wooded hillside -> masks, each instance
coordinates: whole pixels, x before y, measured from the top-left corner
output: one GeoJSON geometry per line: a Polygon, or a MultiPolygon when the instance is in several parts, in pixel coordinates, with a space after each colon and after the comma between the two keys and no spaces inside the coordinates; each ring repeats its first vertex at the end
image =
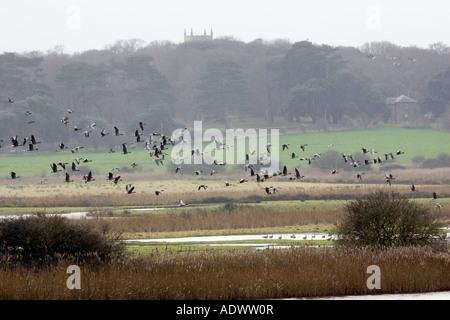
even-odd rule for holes
{"type": "Polygon", "coordinates": [[[316,44],[306,41],[292,43],[282,40],[267,42],[258,39],[248,43],[226,38],[177,44],[167,42],[154,42],[147,44],[142,40],[135,39],[118,41],[102,50],[95,50],[69,55],[57,50],[48,52],[6,53],[0,54],[0,139],[7,141],[12,136],[29,136],[35,132],[48,143],[71,139],[66,126],[85,129],[93,123],[110,131],[117,126],[128,132],[134,131],[138,122],[142,121],[153,131],[169,134],[174,129],[191,125],[193,120],[213,121],[226,127],[231,119],[261,120],[275,126],[277,121],[292,122],[292,126],[308,123],[312,127],[327,123],[336,126],[357,127],[393,121],[392,109],[385,101],[403,95],[415,101],[413,106],[417,111],[400,119],[407,126],[434,126],[450,129],[450,48],[442,43],[436,43],[426,49],[415,47],[401,47],[389,42],[368,43],[358,48],[348,47],[332,47],[325,44],[316,44]],[[74,112],[68,115],[67,108],[74,112]],[[69,121],[62,121],[66,115],[69,121]]]}

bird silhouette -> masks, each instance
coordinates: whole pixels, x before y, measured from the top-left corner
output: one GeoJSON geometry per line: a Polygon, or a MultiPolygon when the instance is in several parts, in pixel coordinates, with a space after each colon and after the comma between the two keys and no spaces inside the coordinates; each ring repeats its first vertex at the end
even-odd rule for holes
{"type": "Polygon", "coordinates": [[[38,149],[34,147],[35,146],[31,143],[29,143],[28,147],[28,151],[37,151],[38,149]]]}
{"type": "Polygon", "coordinates": [[[128,151],[125,143],[123,143],[122,146],[122,153],[125,154],[132,153],[128,151]]]}
{"type": "Polygon", "coordinates": [[[203,184],[202,184],[198,186],[198,190],[200,190],[202,187],[205,191],[207,189],[207,185],[203,184]]]}
{"type": "Polygon", "coordinates": [[[72,162],[71,165],[71,170],[75,172],[75,171],[79,171],[76,166],[75,162],[72,162]]]}
{"type": "Polygon", "coordinates": [[[118,127],[114,126],[114,135],[117,136],[123,135],[123,133],[121,133],[118,127]]]}
{"type": "Polygon", "coordinates": [[[72,182],[74,181],[70,179],[70,177],[69,173],[66,172],[65,175],[65,180],[64,181],[68,183],[71,182],[72,182]]]}
{"type": "Polygon", "coordinates": [[[96,181],[95,180],[92,175],[92,171],[89,171],[85,176],[84,174],[83,178],[86,184],[87,183],[92,181],[96,181]]]}
{"type": "Polygon", "coordinates": [[[10,175],[12,179],[20,178],[20,176],[17,176],[16,172],[10,172],[10,175]]]}
{"type": "Polygon", "coordinates": [[[164,190],[156,190],[154,191],[157,196],[160,195],[162,195],[164,190]]]}
{"type": "Polygon", "coordinates": [[[31,142],[33,145],[38,144],[42,143],[40,142],[42,141],[38,141],[36,140],[34,135],[31,135],[31,142]]]}
{"type": "Polygon", "coordinates": [[[135,193],[134,189],[135,189],[134,185],[133,187],[132,184],[127,184],[126,187],[126,194],[128,194],[135,193]]]}
{"type": "Polygon", "coordinates": [[[108,135],[110,134],[106,132],[105,128],[103,128],[100,133],[101,137],[103,137],[107,135],[108,135]]]}
{"type": "Polygon", "coordinates": [[[366,173],[364,172],[360,173],[357,173],[356,175],[357,179],[362,180],[362,175],[363,175],[366,173]]]}
{"type": "Polygon", "coordinates": [[[60,171],[62,170],[58,170],[58,168],[56,164],[57,163],[52,163],[50,166],[52,170],[52,173],[56,173],[60,171]]]}
{"type": "Polygon", "coordinates": [[[297,168],[295,168],[295,178],[300,179],[304,177],[305,176],[302,176],[297,168]]]}

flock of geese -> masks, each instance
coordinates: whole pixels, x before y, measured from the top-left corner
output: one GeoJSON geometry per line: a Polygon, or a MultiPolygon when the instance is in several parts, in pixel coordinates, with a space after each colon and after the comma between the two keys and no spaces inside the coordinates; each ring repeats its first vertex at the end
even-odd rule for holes
{"type": "MultiPolygon", "coordinates": [[[[133,143],[145,143],[145,149],[149,151],[150,158],[158,166],[163,166],[167,150],[176,144],[185,142],[184,137],[188,128],[184,128],[179,136],[169,136],[156,132],[148,133],[148,139],[143,139],[146,123],[139,122],[134,132],[133,143]]],[[[253,179],[258,183],[266,182],[275,177],[289,176],[289,180],[299,180],[306,177],[300,173],[299,168],[294,168],[294,173],[289,172],[286,166],[274,172],[269,172],[262,165],[257,172],[257,167],[267,159],[266,154],[271,153],[270,143],[266,147],[267,153],[261,153],[255,162],[259,165],[254,165],[250,158],[258,156],[255,151],[245,155],[246,164],[244,166],[245,172],[250,172],[249,176],[240,179],[237,183],[241,184],[253,179]]],[[[401,150],[384,153],[384,157],[377,156],[378,152],[374,149],[362,147],[362,153],[366,155],[373,155],[372,160],[365,159],[361,161],[350,155],[342,154],[343,161],[357,170],[363,167],[386,162],[404,154],[401,150]]],[[[78,165],[87,163],[93,160],[77,157],[70,163],[61,161],[50,164],[52,174],[64,171],[65,176],[64,183],[74,182],[70,174],[79,172],[78,165]]],[[[21,139],[16,135],[10,137],[11,148],[25,147],[27,152],[40,150],[36,147],[42,143],[33,135],[21,139]]],[[[73,131],[83,133],[85,138],[91,137],[97,129],[97,125],[94,121],[84,129],[76,125],[72,125],[73,131]]],[[[297,157],[296,152],[291,152],[291,158],[307,162],[309,166],[314,161],[319,161],[321,154],[315,153],[308,157],[297,157]]],[[[108,132],[104,127],[98,134],[101,138],[109,135],[120,137],[125,135],[117,126],[113,126],[113,132],[108,132]]],[[[113,173],[120,168],[113,168],[108,174],[106,179],[117,185],[122,180],[122,176],[113,173]]],[[[69,127],[73,111],[67,108],[67,112],[61,119],[62,125],[69,127]]],[[[81,176],[84,183],[95,181],[91,170],[81,176]]],[[[265,186],[264,190],[267,195],[272,195],[279,192],[279,187],[265,186]]],[[[177,175],[183,168],[184,158],[177,159],[171,158],[174,164],[176,159],[179,163],[174,170],[177,175]]],[[[127,146],[128,142],[119,142],[123,154],[127,155],[131,153],[127,146]]],[[[136,193],[135,188],[132,184],[126,183],[125,188],[125,194],[136,193]]],[[[385,174],[385,180],[390,186],[396,178],[391,174],[385,174]]],[[[306,152],[308,144],[304,143],[296,146],[301,154],[306,152]]],[[[84,147],[78,145],[69,149],[72,154],[78,153],[84,147]]],[[[64,143],[60,143],[56,151],[61,153],[68,148],[64,143]]],[[[216,149],[229,148],[220,141],[216,140],[216,149]]],[[[21,177],[15,172],[11,170],[10,175],[11,179],[17,179],[21,177]]],[[[365,171],[355,173],[356,179],[362,180],[365,171]]],[[[208,186],[203,183],[197,186],[197,190],[207,190],[208,186]]],[[[213,165],[218,166],[226,166],[225,162],[214,160],[213,165]]],[[[290,150],[290,144],[284,143],[282,147],[282,152],[290,150]]],[[[191,156],[200,155],[201,151],[197,149],[190,152],[191,156]]],[[[153,190],[156,196],[164,194],[164,190],[153,190]]],[[[194,175],[199,176],[203,174],[203,170],[196,170],[194,175]]],[[[208,172],[210,176],[219,172],[213,169],[208,172]]],[[[338,174],[339,170],[333,169],[330,174],[338,174]]],[[[30,116],[33,112],[26,110],[25,115],[30,116]]],[[[184,202],[180,200],[178,206],[186,206],[184,202]]],[[[411,191],[417,191],[416,187],[412,184],[411,191]]],[[[8,98],[8,103],[14,103],[14,99],[8,98]]],[[[134,169],[138,164],[134,163],[130,164],[134,169]]],[[[109,152],[114,154],[115,150],[110,148],[109,152]]],[[[433,194],[433,199],[437,201],[437,195],[433,194]]],[[[437,208],[443,208],[440,204],[436,203],[437,208]]],[[[225,186],[231,185],[227,180],[225,186]]],[[[41,183],[47,179],[43,178],[41,183]]]]}

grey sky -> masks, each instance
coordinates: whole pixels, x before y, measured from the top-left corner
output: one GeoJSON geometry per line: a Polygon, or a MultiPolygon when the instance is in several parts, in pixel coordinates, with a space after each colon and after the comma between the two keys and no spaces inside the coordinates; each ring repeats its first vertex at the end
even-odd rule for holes
{"type": "Polygon", "coordinates": [[[336,46],[360,46],[367,42],[380,41],[387,41],[403,46],[413,45],[426,48],[430,43],[443,42],[450,46],[450,0],[410,1],[364,0],[191,0],[15,0],[1,3],[0,36],[1,34],[0,52],[46,51],[62,45],[66,53],[80,52],[92,49],[101,49],[117,40],[141,39],[147,42],[167,40],[176,43],[182,42],[184,30],[198,34],[208,33],[213,30],[215,38],[229,36],[247,42],[260,38],[267,40],[284,39],[293,42],[308,39],[315,43],[336,46]]]}

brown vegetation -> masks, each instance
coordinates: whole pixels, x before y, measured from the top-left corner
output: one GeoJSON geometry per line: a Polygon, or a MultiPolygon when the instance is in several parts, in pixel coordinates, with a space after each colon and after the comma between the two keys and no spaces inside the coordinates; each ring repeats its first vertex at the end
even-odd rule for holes
{"type": "Polygon", "coordinates": [[[67,269],[70,263],[62,263],[56,267],[39,270],[0,267],[0,299],[80,299],[95,300],[118,299],[163,299],[167,300],[188,299],[254,299],[308,297],[390,293],[395,292],[418,292],[450,290],[450,256],[448,252],[438,254],[426,248],[402,247],[375,252],[365,249],[343,251],[331,248],[318,248],[307,247],[288,250],[241,251],[207,251],[184,254],[164,253],[141,257],[97,267],[87,265],[81,267],[81,289],[67,289],[66,282],[69,276],[67,269]],[[381,289],[369,290],[366,284],[368,277],[367,268],[372,265],[380,266],[381,289]]]}

